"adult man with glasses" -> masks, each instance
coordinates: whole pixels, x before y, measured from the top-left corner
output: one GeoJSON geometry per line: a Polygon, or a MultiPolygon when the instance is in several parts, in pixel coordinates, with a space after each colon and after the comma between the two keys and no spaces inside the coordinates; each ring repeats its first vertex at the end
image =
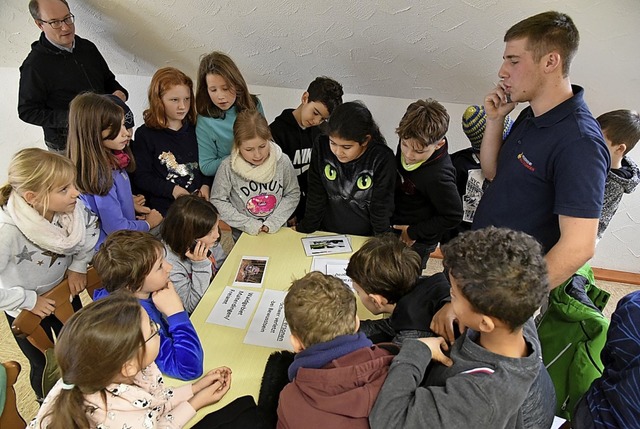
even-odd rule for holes
{"type": "Polygon", "coordinates": [[[92,42],[75,35],[74,17],[66,0],[30,0],[29,9],[37,27],[42,31],[39,40],[32,44],[31,51],[20,68],[21,73],[19,90],[18,111],[19,116],[23,121],[43,127],[45,143],[49,150],[61,153],[65,152],[68,124],[69,102],[81,92],[90,91],[102,94],[113,94],[126,101],[128,94],[125,88],[116,81],[115,77],[97,48],[92,42]]]}

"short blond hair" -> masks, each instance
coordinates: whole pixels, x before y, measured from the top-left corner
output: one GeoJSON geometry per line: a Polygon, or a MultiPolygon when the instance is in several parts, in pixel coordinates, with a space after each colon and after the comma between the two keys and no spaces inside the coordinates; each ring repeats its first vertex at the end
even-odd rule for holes
{"type": "Polygon", "coordinates": [[[314,271],[293,282],[284,301],[285,316],[291,331],[302,343],[306,349],[315,344],[331,341],[338,336],[351,334],[355,333],[357,307],[356,298],[352,291],[338,278],[314,271]]]}

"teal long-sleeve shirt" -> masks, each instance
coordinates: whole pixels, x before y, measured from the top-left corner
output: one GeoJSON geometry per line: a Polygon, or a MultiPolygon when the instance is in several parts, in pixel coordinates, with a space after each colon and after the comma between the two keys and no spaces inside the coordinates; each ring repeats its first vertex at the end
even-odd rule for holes
{"type": "MultiPolygon", "coordinates": [[[[226,111],[224,118],[215,118],[198,115],[196,129],[196,134],[198,143],[200,171],[207,176],[215,176],[217,170],[221,162],[225,157],[229,156],[233,145],[233,126],[237,116],[236,106],[235,105],[226,111]]],[[[264,115],[264,111],[261,103],[258,99],[257,106],[257,110],[264,115]]]]}

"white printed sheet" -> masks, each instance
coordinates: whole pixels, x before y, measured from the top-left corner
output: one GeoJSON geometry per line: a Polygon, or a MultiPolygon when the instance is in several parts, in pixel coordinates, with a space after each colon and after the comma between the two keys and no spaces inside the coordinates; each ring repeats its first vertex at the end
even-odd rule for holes
{"type": "Polygon", "coordinates": [[[284,349],[293,351],[290,341],[290,331],[285,318],[284,309],[284,298],[288,292],[265,289],[257,309],[244,340],[244,344],[249,344],[279,349],[284,349]]]}
{"type": "Polygon", "coordinates": [[[222,293],[205,322],[241,329],[245,329],[253,311],[257,304],[260,296],[260,291],[249,291],[227,286],[222,293]]]}

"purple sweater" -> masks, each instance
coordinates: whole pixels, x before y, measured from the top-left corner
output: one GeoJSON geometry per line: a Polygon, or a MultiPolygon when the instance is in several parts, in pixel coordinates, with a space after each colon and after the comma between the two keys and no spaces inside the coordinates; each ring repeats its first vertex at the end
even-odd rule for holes
{"type": "Polygon", "coordinates": [[[95,247],[96,251],[106,238],[107,235],[115,231],[127,229],[141,231],[145,232],[149,231],[149,224],[143,220],[136,220],[131,187],[128,174],[125,170],[113,170],[113,185],[106,196],[101,196],[90,194],[83,194],[80,197],[84,204],[93,212],[97,215],[100,221],[100,235],[95,247]]]}

